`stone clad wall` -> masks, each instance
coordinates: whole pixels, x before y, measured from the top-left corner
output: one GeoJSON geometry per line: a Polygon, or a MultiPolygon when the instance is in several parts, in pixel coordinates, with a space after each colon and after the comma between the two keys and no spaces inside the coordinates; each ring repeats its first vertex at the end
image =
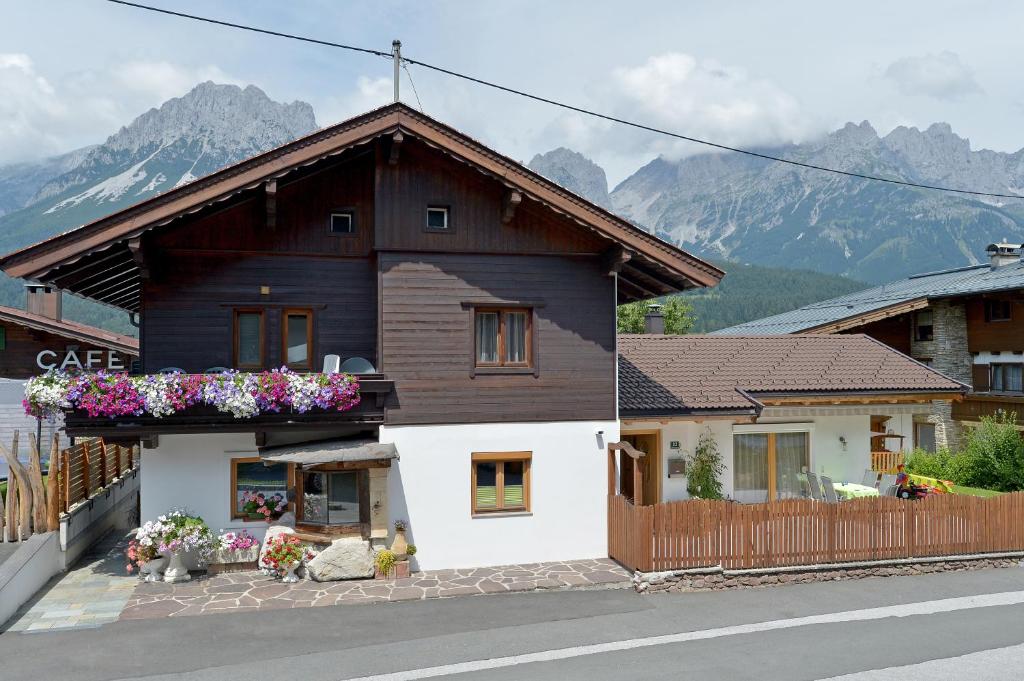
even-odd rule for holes
{"type": "MultiPolygon", "coordinates": [[[[951,378],[968,384],[972,383],[972,360],[968,347],[968,337],[966,308],[965,304],[946,301],[935,301],[930,306],[933,316],[933,341],[911,341],[911,356],[919,360],[930,359],[932,367],[951,378]]],[[[951,403],[936,401],[932,405],[932,411],[927,420],[935,425],[936,446],[958,449],[961,443],[961,428],[951,417],[951,403]]]]}

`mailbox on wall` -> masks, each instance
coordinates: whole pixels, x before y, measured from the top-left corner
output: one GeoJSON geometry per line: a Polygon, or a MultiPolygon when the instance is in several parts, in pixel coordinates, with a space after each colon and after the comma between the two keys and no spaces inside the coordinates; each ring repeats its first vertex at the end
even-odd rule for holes
{"type": "Polygon", "coordinates": [[[668,458],[668,478],[679,477],[684,477],[686,474],[686,466],[685,459],[681,457],[668,458]]]}

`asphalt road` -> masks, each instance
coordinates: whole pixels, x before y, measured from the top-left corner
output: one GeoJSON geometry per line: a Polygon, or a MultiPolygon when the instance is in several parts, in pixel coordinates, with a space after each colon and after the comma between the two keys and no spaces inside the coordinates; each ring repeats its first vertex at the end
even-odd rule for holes
{"type": "Polygon", "coordinates": [[[0,679],[57,680],[146,679],[150,681],[288,678],[312,681],[357,679],[391,681],[432,678],[507,680],[742,680],[943,681],[950,678],[983,681],[1024,678],[1024,570],[1020,568],[839,582],[712,593],[642,596],[625,591],[531,593],[363,606],[350,606],[119,622],[91,630],[0,635],[0,679]]]}

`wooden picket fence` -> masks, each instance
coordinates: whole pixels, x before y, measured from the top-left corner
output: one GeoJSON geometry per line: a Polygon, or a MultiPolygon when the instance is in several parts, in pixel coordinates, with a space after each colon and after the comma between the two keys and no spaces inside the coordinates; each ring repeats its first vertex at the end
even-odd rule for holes
{"type": "Polygon", "coordinates": [[[73,446],[60,452],[59,508],[66,513],[77,503],[88,499],[97,492],[138,465],[139,461],[138,446],[125,446],[117,444],[107,444],[100,438],[80,440],[73,446]]]}
{"type": "Polygon", "coordinates": [[[636,507],[622,495],[608,497],[609,555],[629,568],[644,572],[718,566],[728,569],[768,568],[789,566],[987,553],[1024,550],[1024,491],[989,498],[955,495],[936,495],[915,502],[889,497],[863,498],[829,504],[804,498],[767,504],[740,504],[723,501],[693,500],[636,507]]]}

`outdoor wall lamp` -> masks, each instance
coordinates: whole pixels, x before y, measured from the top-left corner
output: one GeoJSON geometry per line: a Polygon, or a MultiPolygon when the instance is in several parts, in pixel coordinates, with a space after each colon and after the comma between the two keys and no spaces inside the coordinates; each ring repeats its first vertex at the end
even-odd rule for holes
{"type": "Polygon", "coordinates": [[[847,441],[845,435],[840,435],[839,437],[839,441],[844,452],[847,450],[847,441]]]}

